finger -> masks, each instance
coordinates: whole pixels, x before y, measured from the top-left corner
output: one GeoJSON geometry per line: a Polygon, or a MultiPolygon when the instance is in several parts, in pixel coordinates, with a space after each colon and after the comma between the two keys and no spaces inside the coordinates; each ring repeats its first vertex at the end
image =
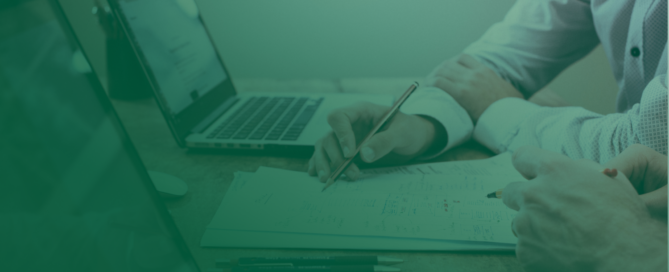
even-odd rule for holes
{"type": "Polygon", "coordinates": [[[513,234],[517,237],[527,233],[530,223],[531,225],[531,220],[527,212],[520,212],[513,218],[511,226],[513,234]]]}
{"type": "Polygon", "coordinates": [[[353,156],[356,148],[356,141],[354,132],[351,124],[358,121],[364,113],[369,107],[359,104],[354,106],[337,109],[329,114],[327,120],[340,144],[343,154],[346,158],[353,156]]]}
{"type": "Polygon", "coordinates": [[[640,196],[652,216],[658,218],[666,218],[667,216],[668,204],[667,200],[668,196],[667,186],[666,185],[662,187],[649,193],[644,194],[640,196]]]}
{"type": "Polygon", "coordinates": [[[618,173],[624,174],[636,189],[639,190],[639,186],[643,179],[648,163],[643,153],[646,151],[645,147],[635,146],[630,146],[621,153],[604,164],[604,167],[611,169],[617,169],[618,173]]]}
{"type": "Polygon", "coordinates": [[[514,210],[518,211],[524,205],[524,201],[523,194],[524,186],[526,186],[527,182],[512,182],[507,185],[503,190],[502,197],[503,203],[508,207],[514,210]]]}
{"type": "Polygon", "coordinates": [[[436,87],[448,93],[453,96],[454,96],[458,95],[455,93],[457,89],[455,83],[454,83],[450,80],[446,78],[438,76],[433,76],[435,77],[429,77],[426,81],[426,86],[431,86],[436,87]]]}
{"type": "Polygon", "coordinates": [[[314,157],[310,158],[310,159],[308,163],[308,169],[307,171],[309,175],[314,176],[316,175],[316,170],[314,164],[314,157]]]}
{"type": "MultiPolygon", "coordinates": [[[[337,143],[335,139],[331,138],[327,138],[327,139],[323,141],[323,148],[329,159],[330,163],[330,170],[334,171],[337,168],[345,161],[339,143],[337,143]]],[[[345,173],[348,178],[352,179],[356,179],[359,173],[359,169],[352,165],[348,167],[345,173]]]]}
{"type": "Polygon", "coordinates": [[[625,175],[637,192],[641,194],[652,191],[666,184],[667,176],[667,157],[648,147],[636,144],[627,148],[620,154],[607,162],[604,167],[618,170],[620,172],[625,175]]]}
{"type": "Polygon", "coordinates": [[[472,69],[480,68],[480,67],[484,66],[484,65],[469,55],[465,54],[461,54],[458,58],[457,62],[467,68],[472,69]]]}
{"type": "Polygon", "coordinates": [[[330,163],[328,158],[325,152],[322,148],[317,148],[314,153],[314,163],[316,174],[318,175],[319,179],[321,182],[325,182],[329,176],[331,171],[330,170],[330,163]]]}
{"type": "Polygon", "coordinates": [[[569,160],[566,156],[553,152],[541,149],[535,146],[524,146],[519,148],[514,152],[512,160],[514,166],[519,173],[528,179],[533,179],[542,174],[548,174],[554,170],[559,162],[569,160]]]}
{"type": "Polygon", "coordinates": [[[360,171],[358,166],[354,163],[351,163],[351,164],[345,172],[346,177],[350,180],[353,181],[357,180],[358,179],[360,175],[360,171]]]}
{"type": "Polygon", "coordinates": [[[363,146],[360,151],[360,156],[363,161],[369,163],[373,162],[383,157],[392,151],[397,145],[399,139],[399,135],[400,131],[392,128],[385,131],[383,131],[375,135],[363,146]]]}

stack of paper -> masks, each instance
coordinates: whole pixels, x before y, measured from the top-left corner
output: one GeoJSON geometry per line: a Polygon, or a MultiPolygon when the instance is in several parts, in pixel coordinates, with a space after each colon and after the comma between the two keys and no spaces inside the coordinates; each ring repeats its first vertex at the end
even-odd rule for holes
{"type": "Polygon", "coordinates": [[[390,250],[511,250],[515,247],[516,239],[509,228],[516,211],[509,209],[498,199],[487,199],[485,194],[504,187],[507,183],[525,179],[512,167],[509,153],[485,160],[449,162],[367,170],[357,182],[339,181],[322,193],[324,184],[304,173],[262,167],[255,173],[238,172],[202,239],[201,246],[226,247],[281,248],[361,249],[390,250]]]}

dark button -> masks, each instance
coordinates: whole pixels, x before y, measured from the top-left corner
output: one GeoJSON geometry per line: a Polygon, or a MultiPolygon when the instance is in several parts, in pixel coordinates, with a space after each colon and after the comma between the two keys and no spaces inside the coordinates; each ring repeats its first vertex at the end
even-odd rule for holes
{"type": "Polygon", "coordinates": [[[631,47],[630,54],[634,57],[638,57],[640,54],[641,53],[639,48],[637,47],[633,47],[632,49],[631,47]]]}

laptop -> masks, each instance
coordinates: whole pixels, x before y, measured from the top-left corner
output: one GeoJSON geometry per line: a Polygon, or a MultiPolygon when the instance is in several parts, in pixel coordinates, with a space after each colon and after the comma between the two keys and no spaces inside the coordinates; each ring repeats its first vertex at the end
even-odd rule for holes
{"type": "Polygon", "coordinates": [[[109,0],[111,7],[129,39],[151,85],[157,101],[178,145],[194,148],[281,150],[300,147],[313,147],[316,141],[330,130],[326,117],[333,109],[364,101],[390,106],[393,102],[392,95],[355,94],[271,93],[237,93],[227,70],[200,16],[194,0],[109,0]]]}
{"type": "Polygon", "coordinates": [[[0,4],[0,132],[0,222],[0,271],[199,271],[197,266],[169,213],[159,196],[112,106],[76,40],[60,6],[56,0],[2,0],[0,4]]]}

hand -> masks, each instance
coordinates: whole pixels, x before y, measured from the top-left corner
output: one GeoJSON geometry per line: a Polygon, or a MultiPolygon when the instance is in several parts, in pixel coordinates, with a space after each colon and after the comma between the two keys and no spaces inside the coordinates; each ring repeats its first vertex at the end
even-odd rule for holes
{"type": "Polygon", "coordinates": [[[532,181],[511,183],[503,190],[503,201],[509,207],[518,211],[511,228],[518,237],[516,256],[526,271],[667,271],[667,225],[652,219],[640,197],[624,175],[611,178],[601,173],[602,168],[599,164],[585,160],[574,161],[563,155],[528,146],[517,150],[513,158],[513,164],[520,173],[532,181]]]}
{"type": "Polygon", "coordinates": [[[623,173],[631,183],[641,197],[649,211],[654,218],[661,219],[666,222],[668,209],[667,208],[667,168],[668,164],[667,157],[648,147],[636,144],[628,147],[622,153],[605,164],[606,168],[614,168],[623,173]]]}
{"type": "MultiPolygon", "coordinates": [[[[347,158],[352,157],[359,143],[380,120],[391,107],[367,103],[361,103],[356,105],[336,110],[329,114],[328,121],[333,130],[322,138],[316,143],[314,153],[309,162],[308,173],[313,176],[318,175],[321,182],[325,182],[330,174],[334,170],[347,158]]],[[[390,154],[390,159],[398,162],[408,160],[424,152],[431,144],[435,136],[435,129],[433,124],[426,119],[415,115],[407,115],[399,111],[384,131],[378,133],[370,139],[366,145],[362,147],[360,154],[362,161],[368,163],[374,162],[390,154]]],[[[345,172],[348,178],[353,180],[358,177],[360,170],[354,162],[345,172]]]]}
{"type": "Polygon", "coordinates": [[[476,123],[485,110],[494,102],[503,98],[510,97],[514,97],[523,98],[523,95],[510,84],[500,77],[493,71],[470,56],[465,54],[462,54],[454,58],[445,61],[433,70],[431,74],[427,77],[426,85],[440,88],[448,93],[468,112],[474,123],[476,123]]]}

